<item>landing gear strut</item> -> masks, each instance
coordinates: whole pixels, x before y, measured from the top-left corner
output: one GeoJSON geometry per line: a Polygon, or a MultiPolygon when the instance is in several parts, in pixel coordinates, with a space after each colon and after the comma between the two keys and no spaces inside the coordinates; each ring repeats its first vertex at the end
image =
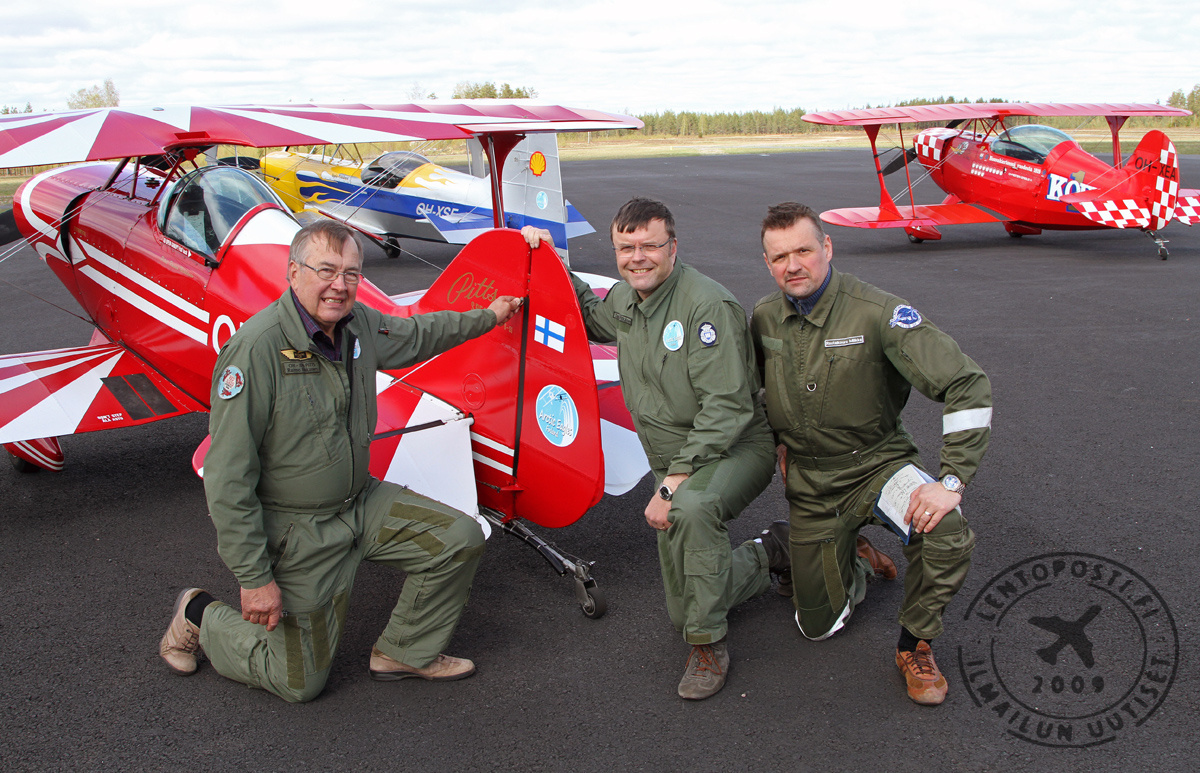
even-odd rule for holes
{"type": "Polygon", "coordinates": [[[607,609],[606,600],[594,578],[590,574],[590,569],[593,563],[564,552],[534,533],[521,521],[517,519],[504,520],[502,514],[487,508],[481,508],[481,514],[495,527],[520,539],[534,548],[560,576],[572,575],[575,585],[575,596],[584,615],[592,619],[597,619],[603,616],[607,609]]]}
{"type": "Polygon", "coordinates": [[[1165,260],[1169,257],[1169,253],[1165,245],[1170,241],[1163,238],[1156,231],[1146,230],[1145,233],[1154,241],[1157,246],[1158,255],[1160,259],[1165,260]]]}

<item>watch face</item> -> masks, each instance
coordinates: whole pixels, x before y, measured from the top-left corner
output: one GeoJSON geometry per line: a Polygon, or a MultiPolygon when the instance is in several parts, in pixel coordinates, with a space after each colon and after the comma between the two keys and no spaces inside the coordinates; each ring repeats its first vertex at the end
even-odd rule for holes
{"type": "Polygon", "coordinates": [[[950,491],[957,492],[963,488],[963,485],[961,481],[957,476],[951,475],[947,475],[942,479],[943,486],[950,491]]]}
{"type": "Polygon", "coordinates": [[[663,499],[669,501],[672,499],[673,493],[666,485],[662,485],[658,491],[659,496],[663,499]]]}

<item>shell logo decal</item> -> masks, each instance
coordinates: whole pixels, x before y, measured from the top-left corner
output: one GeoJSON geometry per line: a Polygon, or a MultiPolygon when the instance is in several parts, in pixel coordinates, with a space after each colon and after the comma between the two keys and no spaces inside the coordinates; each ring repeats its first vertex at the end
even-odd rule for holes
{"type": "Polygon", "coordinates": [[[540,150],[532,154],[529,161],[529,170],[536,176],[541,176],[546,171],[547,165],[546,159],[544,155],[540,150]]]}

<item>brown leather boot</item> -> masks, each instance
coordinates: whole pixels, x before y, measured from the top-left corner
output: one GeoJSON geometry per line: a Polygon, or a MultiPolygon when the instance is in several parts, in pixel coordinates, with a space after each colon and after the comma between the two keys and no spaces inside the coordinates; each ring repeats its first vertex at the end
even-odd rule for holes
{"type": "Polygon", "coordinates": [[[416,677],[430,681],[452,681],[467,678],[475,673],[475,665],[471,660],[439,654],[429,665],[419,669],[399,662],[395,660],[373,647],[370,662],[369,670],[371,678],[382,681],[392,681],[412,677],[416,677]]]}
{"type": "Polygon", "coordinates": [[[930,646],[926,641],[920,641],[913,652],[896,651],[896,664],[905,678],[908,695],[914,702],[924,705],[940,705],[947,695],[948,684],[935,663],[930,646]]]}
{"type": "Polygon", "coordinates": [[[898,572],[895,564],[890,557],[873,547],[866,537],[859,535],[856,543],[857,555],[867,560],[876,576],[884,580],[892,580],[896,579],[898,572]]]}

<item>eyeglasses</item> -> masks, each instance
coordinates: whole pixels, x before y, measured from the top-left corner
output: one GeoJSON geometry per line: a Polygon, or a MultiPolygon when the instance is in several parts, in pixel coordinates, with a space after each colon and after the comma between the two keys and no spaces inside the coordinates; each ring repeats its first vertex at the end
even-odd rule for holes
{"type": "Polygon", "coordinates": [[[624,258],[633,257],[639,248],[644,256],[651,257],[655,257],[664,252],[668,245],[672,242],[674,236],[659,244],[645,244],[625,245],[615,246],[614,250],[617,256],[624,258]]]}
{"type": "Polygon", "coordinates": [[[335,280],[339,276],[343,277],[344,283],[349,286],[356,285],[362,280],[363,276],[361,272],[351,270],[339,272],[329,267],[313,268],[303,261],[299,261],[299,264],[310,270],[314,271],[321,280],[331,282],[335,280]]]}

